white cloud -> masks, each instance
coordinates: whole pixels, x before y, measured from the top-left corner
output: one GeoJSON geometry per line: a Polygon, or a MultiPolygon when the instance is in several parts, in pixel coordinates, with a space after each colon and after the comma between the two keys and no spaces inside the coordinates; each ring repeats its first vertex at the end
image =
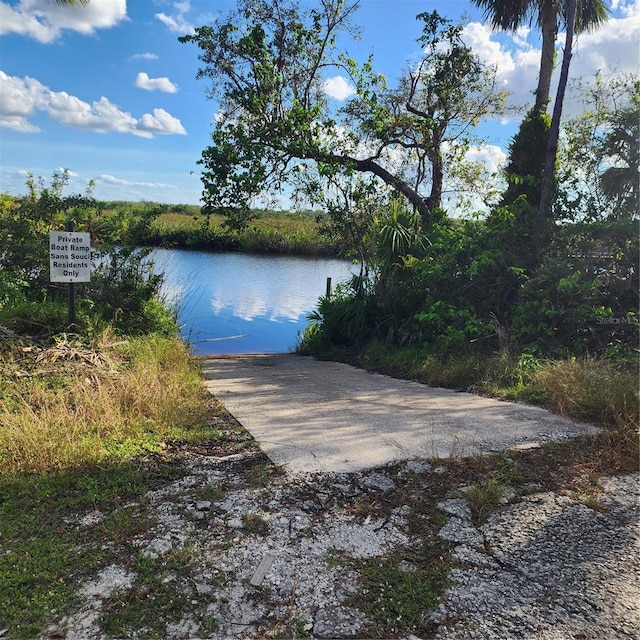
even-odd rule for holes
{"type": "Polygon", "coordinates": [[[521,29],[505,42],[498,41],[497,33],[491,30],[490,26],[477,23],[468,23],[463,30],[463,37],[466,44],[471,47],[482,61],[489,66],[495,67],[498,80],[503,88],[510,92],[510,103],[517,105],[524,105],[532,102],[532,93],[535,89],[540,59],[540,51],[535,49],[527,42],[526,38],[529,32],[521,29]],[[512,47],[508,46],[513,43],[512,47]]]}
{"type": "Polygon", "coordinates": [[[619,8],[624,17],[635,17],[637,18],[640,14],[640,2],[637,0],[615,0],[612,4],[613,11],[619,8]]]}
{"type": "Polygon", "coordinates": [[[109,174],[101,174],[96,180],[96,182],[101,182],[113,185],[128,187],[135,187],[150,188],[154,189],[159,188],[176,188],[171,185],[163,183],[156,183],[137,181],[131,181],[117,178],[109,174]]]}
{"type": "Polygon", "coordinates": [[[591,32],[580,34],[575,38],[575,53],[572,59],[571,76],[576,77],[586,75],[593,75],[597,72],[611,72],[618,71],[624,73],[637,74],[639,69],[640,15],[640,0],[631,5],[625,7],[625,17],[618,19],[611,19],[600,28],[591,32]]]}
{"type": "Polygon", "coordinates": [[[21,79],[9,76],[0,70],[0,126],[26,133],[34,133],[41,130],[27,119],[37,110],[44,108],[46,104],[46,88],[36,80],[28,77],[21,79]]]}
{"type": "Polygon", "coordinates": [[[135,81],[135,86],[148,91],[158,90],[163,92],[172,93],[176,93],[178,89],[177,85],[171,82],[167,77],[151,78],[144,72],[139,72],[135,81]]]}
{"type": "Polygon", "coordinates": [[[489,173],[495,173],[503,167],[506,161],[507,157],[504,151],[499,147],[495,145],[486,144],[479,146],[471,146],[464,157],[468,161],[482,164],[489,173]]]}
{"type": "Polygon", "coordinates": [[[150,52],[146,52],[144,53],[135,54],[130,58],[133,59],[156,60],[160,57],[156,54],[150,52]]]}
{"type": "Polygon", "coordinates": [[[155,108],[152,114],[144,114],[139,120],[137,125],[138,135],[142,135],[146,137],[151,137],[153,133],[166,134],[178,134],[185,135],[186,131],[180,121],[180,120],[172,116],[166,111],[160,108],[155,108]]]}
{"type": "Polygon", "coordinates": [[[355,88],[350,85],[342,76],[334,76],[336,77],[328,78],[323,84],[323,91],[330,97],[339,100],[343,100],[356,93],[355,88]]]}
{"type": "MultiPolygon", "coordinates": [[[[489,26],[478,23],[469,23],[464,27],[463,38],[486,64],[496,66],[499,80],[505,89],[511,92],[510,102],[528,107],[533,103],[540,62],[539,35],[535,29],[521,28],[514,34],[492,31],[489,26]]],[[[637,74],[640,67],[639,53],[640,31],[640,0],[621,1],[615,4],[621,17],[611,18],[598,29],[578,35],[574,40],[574,50],[570,73],[571,78],[594,77],[598,72],[607,75],[614,73],[637,74]]],[[[552,97],[555,93],[564,39],[562,32],[557,39],[558,59],[552,87],[552,97]]],[[[563,112],[567,115],[577,114],[581,106],[567,95],[563,112]]]]}
{"type": "Polygon", "coordinates": [[[126,18],[126,0],[94,0],[85,6],[75,7],[59,5],[50,0],[22,0],[16,5],[11,5],[0,1],[0,35],[15,33],[37,40],[42,43],[49,43],[55,40],[66,30],[75,31],[84,34],[93,34],[97,29],[110,28],[126,18]]]}
{"type": "Polygon", "coordinates": [[[51,119],[64,125],[100,133],[119,132],[149,138],[156,134],[185,134],[186,132],[180,121],[162,109],[154,109],[153,114],[148,113],[137,119],[117,106],[104,97],[90,104],[65,92],[54,92],[36,80],[28,77],[23,78],[11,77],[0,70],[0,126],[26,133],[37,133],[40,129],[29,120],[39,111],[46,112],[51,119]]]}
{"type": "Polygon", "coordinates": [[[67,176],[71,178],[78,177],[80,175],[76,172],[64,167],[60,167],[57,169],[57,173],[61,174],[66,173],[67,176]]]}
{"type": "Polygon", "coordinates": [[[178,33],[182,35],[195,33],[194,26],[189,22],[185,16],[191,9],[189,0],[187,0],[182,2],[175,2],[173,6],[176,11],[175,15],[168,15],[164,12],[155,14],[156,19],[162,22],[170,31],[178,33]]]}

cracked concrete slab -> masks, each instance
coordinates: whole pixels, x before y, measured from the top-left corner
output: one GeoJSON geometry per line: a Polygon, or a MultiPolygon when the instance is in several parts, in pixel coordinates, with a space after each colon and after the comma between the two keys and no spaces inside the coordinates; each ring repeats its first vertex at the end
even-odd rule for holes
{"type": "Polygon", "coordinates": [[[208,358],[203,363],[205,386],[254,437],[271,460],[293,474],[324,471],[343,472],[366,469],[397,460],[473,455],[492,451],[532,447],[548,441],[561,441],[596,431],[593,427],[567,420],[540,408],[477,396],[367,372],[342,363],[320,361],[310,357],[287,354],[208,358]]]}

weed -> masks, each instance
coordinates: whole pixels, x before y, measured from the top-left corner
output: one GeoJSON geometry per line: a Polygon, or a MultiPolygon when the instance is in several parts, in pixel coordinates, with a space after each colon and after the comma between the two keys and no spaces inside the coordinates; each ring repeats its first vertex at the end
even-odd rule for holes
{"type": "Polygon", "coordinates": [[[451,562],[449,551],[442,544],[431,543],[418,550],[414,549],[396,550],[387,557],[348,561],[359,573],[360,593],[349,597],[347,603],[363,611],[371,623],[371,627],[368,631],[371,637],[396,637],[400,632],[427,636],[433,632],[433,624],[426,619],[425,614],[437,605],[447,584],[447,576],[451,562]]]}
{"type": "Polygon", "coordinates": [[[151,559],[139,556],[134,559],[132,567],[137,573],[134,583],[130,589],[112,594],[105,605],[100,621],[103,631],[109,636],[119,638],[139,633],[148,638],[165,638],[167,622],[177,622],[188,612],[195,608],[191,599],[193,588],[187,579],[175,577],[184,574],[184,569],[190,565],[191,559],[188,553],[183,551],[175,551],[164,557],[151,559]]]}
{"type": "Polygon", "coordinates": [[[283,619],[279,620],[268,633],[268,637],[274,640],[300,640],[313,637],[310,631],[313,625],[306,620],[298,611],[290,611],[283,619]]]}
{"type": "Polygon", "coordinates": [[[222,499],[225,493],[222,487],[207,484],[202,486],[197,489],[197,497],[202,500],[207,500],[211,502],[216,502],[222,499]]]}
{"type": "Polygon", "coordinates": [[[146,517],[138,504],[134,503],[118,507],[100,522],[99,528],[102,529],[104,538],[107,540],[125,544],[136,536],[144,533],[153,527],[153,521],[146,517]]]}
{"type": "Polygon", "coordinates": [[[489,476],[481,483],[473,486],[465,493],[465,497],[471,509],[475,523],[481,523],[485,521],[491,511],[497,507],[504,493],[504,487],[495,476],[489,476]]]}
{"type": "Polygon", "coordinates": [[[269,526],[267,521],[263,517],[258,514],[252,513],[244,513],[242,519],[244,529],[247,533],[259,536],[266,536],[269,532],[269,526]]]}
{"type": "Polygon", "coordinates": [[[166,439],[180,440],[205,426],[209,413],[207,392],[202,387],[198,368],[190,358],[186,346],[175,340],[148,337],[129,341],[105,354],[97,353],[91,361],[86,350],[53,348],[39,352],[38,358],[20,364],[32,374],[26,378],[20,370],[0,364],[4,372],[1,378],[22,375],[20,385],[10,385],[0,398],[0,417],[3,427],[0,437],[0,474],[40,471],[99,463],[109,459],[129,459],[149,453],[162,453],[166,439]],[[82,355],[81,367],[75,364],[82,355]]]}
{"type": "Polygon", "coordinates": [[[130,534],[139,526],[144,526],[144,520],[137,522],[134,507],[122,507],[123,501],[134,500],[143,492],[183,472],[177,465],[141,467],[134,462],[96,468],[53,472],[48,474],[0,476],[0,538],[6,551],[0,557],[0,584],[7,588],[0,589],[0,628],[8,630],[8,636],[17,640],[39,637],[44,625],[54,617],[63,617],[76,602],[75,587],[81,576],[93,570],[104,562],[106,552],[103,546],[124,541],[123,536],[130,534]],[[104,513],[115,512],[93,526],[81,526],[79,516],[96,510],[104,513]],[[117,529],[127,521],[128,532],[117,529]]]}
{"type": "MultiPolygon", "coordinates": [[[[217,441],[229,425],[225,412],[216,409],[202,385],[199,370],[183,344],[150,336],[109,347],[109,339],[95,341],[95,352],[79,344],[44,348],[39,344],[13,351],[0,361],[0,423],[0,538],[3,548],[0,563],[0,630],[7,629],[7,637],[18,640],[39,637],[50,620],[65,617],[75,604],[77,583],[127,550],[132,539],[150,527],[143,494],[185,474],[185,469],[178,457],[180,443],[197,446],[198,438],[217,441]],[[96,512],[101,517],[83,523],[83,515],[96,512]]],[[[134,611],[138,605],[135,594],[123,594],[123,603],[111,602],[112,610],[134,611]]],[[[170,603],[164,603],[168,616],[172,615],[170,603]]]]}
{"type": "Polygon", "coordinates": [[[247,465],[242,469],[242,476],[249,487],[254,488],[261,488],[267,486],[271,480],[272,475],[282,473],[280,469],[274,466],[268,458],[264,455],[260,455],[251,459],[247,465]]]}

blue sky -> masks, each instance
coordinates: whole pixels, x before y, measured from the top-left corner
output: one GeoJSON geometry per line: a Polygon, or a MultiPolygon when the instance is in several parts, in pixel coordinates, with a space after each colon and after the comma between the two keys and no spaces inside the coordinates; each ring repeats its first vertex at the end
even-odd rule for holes
{"type": "MultiPolygon", "coordinates": [[[[26,171],[47,179],[62,166],[72,172],[68,192],[82,192],[91,180],[95,180],[95,197],[105,200],[142,200],[173,203],[199,203],[201,189],[196,162],[207,143],[217,106],[205,97],[206,82],[194,79],[199,65],[195,45],[178,43],[177,37],[226,15],[236,5],[233,0],[92,0],[86,8],[59,8],[53,0],[0,0],[0,192],[23,194],[26,171]]],[[[481,13],[468,2],[420,0],[363,0],[354,20],[362,28],[362,40],[349,44],[350,54],[364,58],[373,53],[376,69],[392,78],[419,55],[420,24],[414,18],[420,12],[436,10],[456,21],[465,15],[465,37],[483,59],[498,66],[501,80],[515,104],[529,105],[535,86],[540,54],[537,33],[524,28],[515,34],[494,33],[483,23],[481,13]]],[[[606,75],[614,71],[638,73],[640,34],[640,0],[612,0],[612,18],[601,30],[579,36],[572,65],[572,77],[593,77],[597,71],[606,75]]],[[[518,120],[491,123],[485,129],[488,145],[475,151],[491,168],[498,165],[518,120]]],[[[327,87],[337,101],[344,98],[345,81],[334,77],[327,87]]],[[[574,115],[581,106],[568,102],[566,115],[574,115]]]]}

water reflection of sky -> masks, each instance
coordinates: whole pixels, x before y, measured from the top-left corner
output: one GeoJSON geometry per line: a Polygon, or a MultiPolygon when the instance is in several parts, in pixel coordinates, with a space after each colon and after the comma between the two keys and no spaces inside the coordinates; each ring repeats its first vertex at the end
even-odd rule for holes
{"type": "Polygon", "coordinates": [[[334,285],[348,278],[351,266],[347,261],[285,257],[268,257],[226,253],[220,254],[189,251],[157,250],[154,255],[156,270],[164,272],[165,280],[162,293],[165,299],[175,305],[183,334],[190,342],[195,353],[202,355],[213,354],[261,352],[286,352],[295,347],[298,335],[307,323],[306,315],[317,306],[318,297],[325,293],[327,277],[331,277],[334,285]]]}

